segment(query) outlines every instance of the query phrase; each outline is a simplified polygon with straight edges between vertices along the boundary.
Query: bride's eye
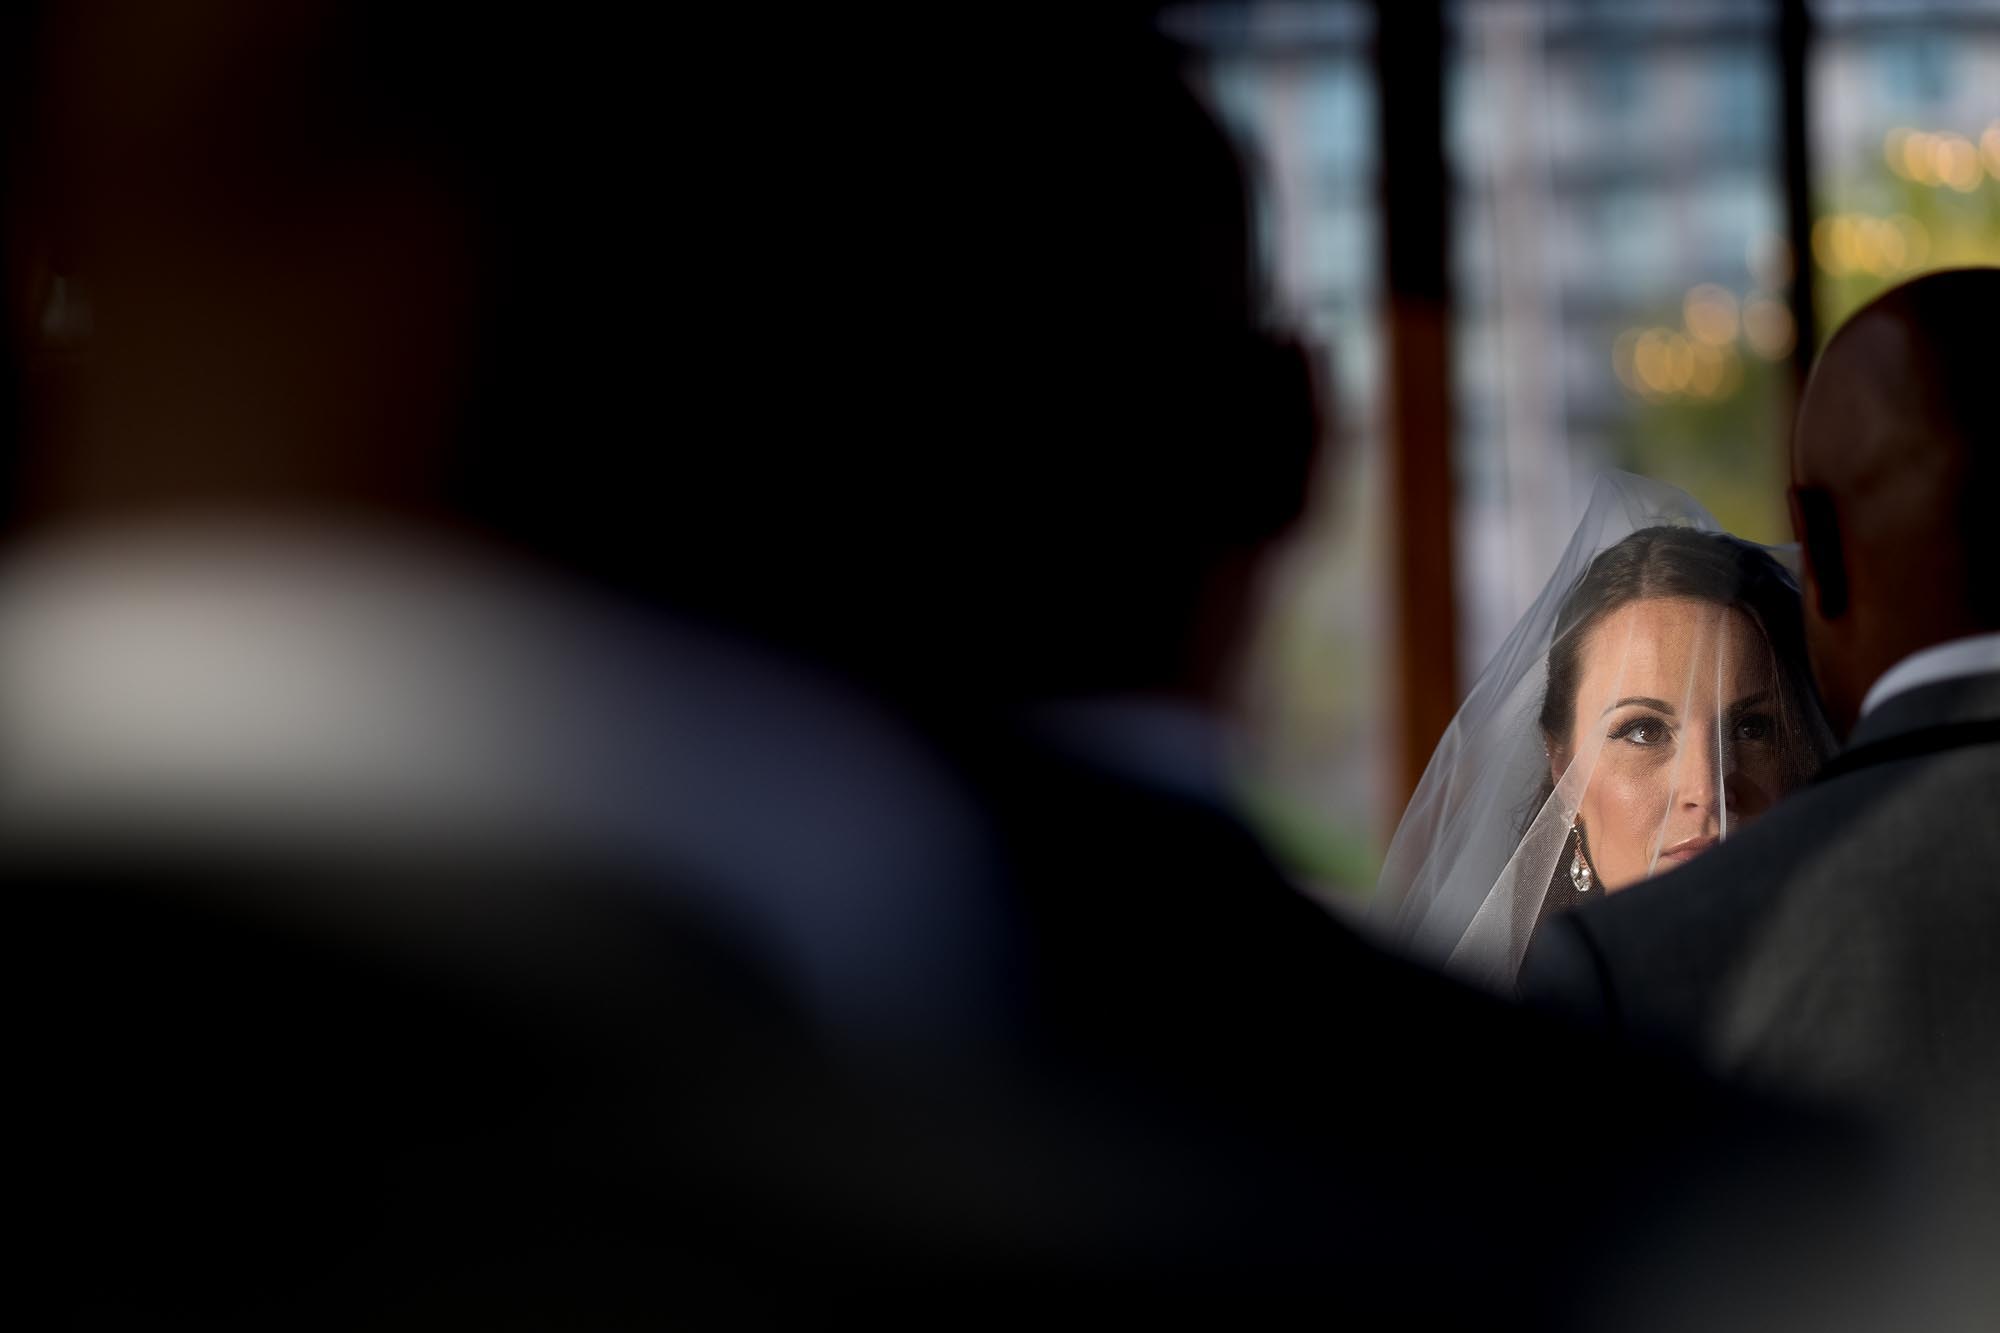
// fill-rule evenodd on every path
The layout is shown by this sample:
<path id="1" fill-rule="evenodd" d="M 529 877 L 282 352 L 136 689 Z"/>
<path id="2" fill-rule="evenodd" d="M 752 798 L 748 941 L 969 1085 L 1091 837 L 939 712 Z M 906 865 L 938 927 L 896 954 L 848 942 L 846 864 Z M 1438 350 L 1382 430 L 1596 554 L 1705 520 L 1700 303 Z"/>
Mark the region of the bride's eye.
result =
<path id="1" fill-rule="evenodd" d="M 1634 744 L 1645 746 L 1657 745 L 1668 739 L 1669 730 L 1664 722 L 1657 718 L 1649 717 L 1640 717 L 1626 723 L 1611 734 L 1611 739 L 1628 741 Z"/>
<path id="2" fill-rule="evenodd" d="M 1735 723 L 1734 734 L 1736 741 L 1753 743 L 1769 739 L 1774 729 L 1774 722 L 1770 716 L 1762 714 L 1753 714 L 1741 718 Z"/>

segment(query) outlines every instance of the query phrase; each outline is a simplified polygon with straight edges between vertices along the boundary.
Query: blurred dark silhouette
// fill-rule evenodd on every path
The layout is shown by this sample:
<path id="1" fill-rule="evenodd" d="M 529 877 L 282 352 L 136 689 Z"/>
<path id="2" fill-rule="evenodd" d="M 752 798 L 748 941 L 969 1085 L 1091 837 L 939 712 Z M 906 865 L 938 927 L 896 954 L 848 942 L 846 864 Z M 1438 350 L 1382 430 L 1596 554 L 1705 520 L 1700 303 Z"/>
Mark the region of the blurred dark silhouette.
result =
<path id="1" fill-rule="evenodd" d="M 1879 1184 L 1842 1132 L 1553 1030 L 1377 955 L 1286 883 L 1222 798 L 1213 707 L 1262 553 L 1300 509 L 1317 434 L 1308 360 L 1262 309 L 1237 161 L 1143 29 L 1078 24 L 1060 44 L 941 20 L 911 62 L 883 20 L 687 20 L 659 47 L 604 15 L 217 2 L 196 14 L 47 5 L 14 164 L 6 258 L 30 386 L 0 598 L 0 820 L 15 899 L 35 1291 L 78 1323 L 537 1325 L 792 1309 L 1044 1306 L 1058 1283 L 1154 1305 L 1201 1296 L 1419 1323 L 1711 1327 L 1834 1312 L 1865 1273 L 1846 1227 Z"/>
<path id="2" fill-rule="evenodd" d="M 1929 274 L 1894 289 L 1860 311 L 1829 343 L 1808 386 L 1794 443 L 1794 517 L 1806 559 L 1806 630 L 1815 674 L 1833 720 L 1849 739 L 1817 783 L 1708 859 L 1571 917 L 1531 954 L 1523 985 L 1529 995 L 1631 1033 L 1689 1046 L 1720 1067 L 1864 1108 L 1938 1155 L 1945 1176 L 1975 1190 L 1989 1219 L 2000 1189 L 2000 1050 L 1991 1039 L 2000 1002 L 2000 910 L 1991 889 L 2000 842 L 1991 814 L 2000 798 L 2000 556 L 1992 516 L 2000 496 L 2000 410 L 1990 370 L 2000 269 L 1964 269 Z"/>

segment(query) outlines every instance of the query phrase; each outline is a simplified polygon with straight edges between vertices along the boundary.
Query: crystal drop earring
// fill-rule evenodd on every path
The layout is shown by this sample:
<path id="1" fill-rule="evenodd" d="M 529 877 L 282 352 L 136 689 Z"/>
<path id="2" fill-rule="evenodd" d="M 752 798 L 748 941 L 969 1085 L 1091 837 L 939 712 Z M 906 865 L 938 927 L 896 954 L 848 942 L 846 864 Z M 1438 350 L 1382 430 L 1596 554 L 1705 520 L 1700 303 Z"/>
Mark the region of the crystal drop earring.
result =
<path id="1" fill-rule="evenodd" d="M 1593 871 L 1585 854 L 1583 833 L 1579 824 L 1573 820 L 1571 830 L 1575 838 L 1575 849 L 1569 865 L 1569 877 L 1574 888 L 1579 894 L 1586 893 L 1590 890 L 1594 877 Z"/>

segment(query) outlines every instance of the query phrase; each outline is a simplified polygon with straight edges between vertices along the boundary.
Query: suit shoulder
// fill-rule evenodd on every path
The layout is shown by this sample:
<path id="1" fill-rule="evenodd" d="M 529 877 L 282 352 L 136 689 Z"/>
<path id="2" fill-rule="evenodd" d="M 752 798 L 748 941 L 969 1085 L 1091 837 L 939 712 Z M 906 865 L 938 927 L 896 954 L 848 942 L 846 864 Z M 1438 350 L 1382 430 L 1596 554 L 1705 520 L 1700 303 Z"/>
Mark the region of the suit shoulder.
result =
<path id="1" fill-rule="evenodd" d="M 1585 923 L 1577 911 L 1548 917 L 1536 934 L 1525 959 L 1517 983 L 1517 996 L 1531 1007 L 1588 1028 L 1608 1030 L 1616 1026 L 1615 1003 L 1602 962 Z"/>

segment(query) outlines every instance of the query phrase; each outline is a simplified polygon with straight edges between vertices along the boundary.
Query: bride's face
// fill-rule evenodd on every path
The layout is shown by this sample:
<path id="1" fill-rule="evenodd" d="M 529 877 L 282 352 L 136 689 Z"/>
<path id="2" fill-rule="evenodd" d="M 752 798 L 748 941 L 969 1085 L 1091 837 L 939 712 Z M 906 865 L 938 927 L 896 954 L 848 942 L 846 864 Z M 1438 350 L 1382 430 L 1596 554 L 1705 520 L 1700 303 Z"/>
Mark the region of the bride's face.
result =
<path id="1" fill-rule="evenodd" d="M 1609 893 L 1689 860 L 1766 809 L 1780 792 L 1781 774 L 1775 722 L 1778 703 L 1768 648 L 1753 622 L 1737 609 L 1689 598 L 1657 598 L 1630 602 L 1602 619 L 1585 639 L 1569 742 L 1552 755 L 1558 782 L 1571 761 L 1587 766 L 1588 782 L 1577 810 L 1593 867 L 1604 890 Z"/>

